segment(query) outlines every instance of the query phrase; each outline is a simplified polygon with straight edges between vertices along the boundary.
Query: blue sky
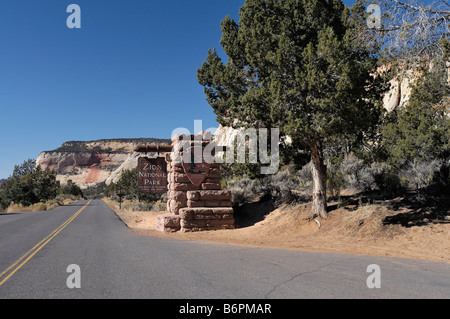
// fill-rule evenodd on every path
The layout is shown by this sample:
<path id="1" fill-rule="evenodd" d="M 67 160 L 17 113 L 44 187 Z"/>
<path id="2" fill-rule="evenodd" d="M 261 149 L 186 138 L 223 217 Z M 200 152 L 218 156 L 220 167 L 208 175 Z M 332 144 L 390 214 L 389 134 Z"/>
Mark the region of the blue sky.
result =
<path id="1" fill-rule="evenodd" d="M 194 131 L 194 120 L 203 120 L 203 129 L 218 126 L 212 109 L 206 102 L 202 87 L 197 82 L 196 71 L 206 57 L 208 49 L 214 47 L 220 49 L 220 22 L 227 14 L 237 20 L 240 7 L 244 4 L 244 0 L 14 0 L 0 1 L 0 178 L 6 178 L 11 174 L 14 166 L 29 158 L 36 158 L 40 152 L 57 148 L 65 141 L 113 138 L 136 138 L 143 137 L 170 138 L 171 132 L 179 126 Z M 81 7 L 81 29 L 68 29 L 66 7 L 73 2 Z"/>

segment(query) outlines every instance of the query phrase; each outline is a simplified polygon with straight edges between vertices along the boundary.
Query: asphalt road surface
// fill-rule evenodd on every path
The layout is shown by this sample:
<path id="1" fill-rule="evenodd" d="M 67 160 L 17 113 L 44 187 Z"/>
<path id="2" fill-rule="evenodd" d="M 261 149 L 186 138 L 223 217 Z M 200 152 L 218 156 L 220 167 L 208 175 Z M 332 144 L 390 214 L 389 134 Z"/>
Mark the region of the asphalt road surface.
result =
<path id="1" fill-rule="evenodd" d="M 450 264 L 406 259 L 326 253 L 316 253 L 275 249 L 254 248 L 235 245 L 218 244 L 140 237 L 132 234 L 116 215 L 101 201 L 82 201 L 50 211 L 8 214 L 0 214 L 0 298 L 111 298 L 192 299 L 338 298 L 450 298 Z M 379 272 L 368 272 L 368 265 L 379 265 Z M 368 288 L 368 277 L 371 283 L 379 283 L 381 288 Z"/>

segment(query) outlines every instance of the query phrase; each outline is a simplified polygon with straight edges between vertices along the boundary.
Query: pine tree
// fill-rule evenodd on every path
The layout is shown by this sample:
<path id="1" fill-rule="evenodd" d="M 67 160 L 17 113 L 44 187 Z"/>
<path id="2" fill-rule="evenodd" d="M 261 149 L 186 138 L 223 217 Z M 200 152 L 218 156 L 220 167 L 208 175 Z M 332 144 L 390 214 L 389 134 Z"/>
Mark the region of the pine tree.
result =
<path id="1" fill-rule="evenodd" d="M 349 139 L 353 142 L 360 141 L 378 123 L 382 107 L 374 101 L 380 100 L 382 76 L 373 77 L 377 66 L 376 49 L 367 47 L 363 41 L 356 37 L 358 27 L 364 20 L 364 11 L 363 1 L 358 1 L 351 11 L 339 0 L 247 0 L 241 9 L 239 24 L 227 16 L 222 22 L 222 38 L 220 42 L 229 59 L 225 64 L 214 49 L 209 51 L 206 60 L 198 70 L 198 81 L 204 88 L 208 102 L 213 108 L 219 123 L 225 126 L 279 128 L 282 136 L 289 136 L 292 140 L 292 161 L 306 152 L 310 155 L 314 180 L 312 216 L 327 218 L 326 189 L 326 167 L 324 163 L 324 147 L 332 141 Z"/>

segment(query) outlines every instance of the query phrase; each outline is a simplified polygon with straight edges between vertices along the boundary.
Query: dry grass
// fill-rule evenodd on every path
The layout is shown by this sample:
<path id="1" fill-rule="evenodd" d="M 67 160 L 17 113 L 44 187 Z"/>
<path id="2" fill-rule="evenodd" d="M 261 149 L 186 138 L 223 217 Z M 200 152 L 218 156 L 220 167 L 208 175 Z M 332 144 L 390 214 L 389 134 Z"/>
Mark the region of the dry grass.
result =
<path id="1" fill-rule="evenodd" d="M 67 199 L 59 200 L 50 200 L 45 202 L 41 202 L 28 206 L 24 206 L 21 204 L 10 203 L 12 204 L 6 209 L 6 213 L 28 212 L 45 211 L 51 210 L 58 207 L 67 205 L 75 201 L 74 199 L 66 198 Z"/>
<path id="2" fill-rule="evenodd" d="M 109 198 L 103 198 L 102 200 L 113 210 L 119 210 L 121 206 L 122 211 L 131 211 L 129 212 L 138 211 L 166 211 L 166 203 L 160 201 L 149 203 L 144 202 L 140 202 L 136 200 L 124 200 L 121 205 L 117 201 L 112 200 Z"/>
<path id="3" fill-rule="evenodd" d="M 333 252 L 424 259 L 450 263 L 450 222 L 444 222 L 429 223 L 419 226 L 405 227 L 400 224 L 385 223 L 385 218 L 409 212 L 409 208 L 391 209 L 388 203 L 381 205 L 370 204 L 338 208 L 331 211 L 327 220 L 319 220 L 320 228 L 316 221 L 308 219 L 310 212 L 310 204 L 287 205 L 271 210 L 265 209 L 264 205 L 260 203 L 247 208 L 244 212 L 240 211 L 236 212 L 236 216 L 243 213 L 247 215 L 248 220 L 241 214 L 237 229 L 192 233 L 183 233 L 179 232 L 170 234 L 156 231 L 156 216 L 161 212 L 133 212 L 115 210 L 117 214 L 132 231 L 139 235 L 146 236 L 186 240 L 208 241 L 229 243 L 243 245 L 312 251 Z"/>

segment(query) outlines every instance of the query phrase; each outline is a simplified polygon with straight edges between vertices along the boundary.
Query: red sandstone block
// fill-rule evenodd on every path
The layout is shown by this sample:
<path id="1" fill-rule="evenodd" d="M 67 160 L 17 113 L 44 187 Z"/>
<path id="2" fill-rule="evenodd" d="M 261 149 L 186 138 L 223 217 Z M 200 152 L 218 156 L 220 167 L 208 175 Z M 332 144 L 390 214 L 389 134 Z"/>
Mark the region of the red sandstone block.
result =
<path id="1" fill-rule="evenodd" d="M 207 226 L 229 226 L 234 225 L 235 222 L 233 217 L 233 219 L 225 219 L 211 220 L 207 222 Z"/>
<path id="2" fill-rule="evenodd" d="M 211 212 L 215 214 L 233 214 L 234 212 L 233 208 L 229 207 L 213 207 L 215 208 L 210 208 Z"/>
<path id="3" fill-rule="evenodd" d="M 194 219 L 194 213 L 192 211 L 188 210 L 185 210 L 184 208 L 179 210 L 179 215 L 182 221 L 183 220 L 190 220 Z"/>
<path id="4" fill-rule="evenodd" d="M 168 181 L 171 183 L 191 183 L 187 175 L 183 173 L 175 172 L 174 173 L 170 173 L 168 177 Z"/>
<path id="5" fill-rule="evenodd" d="M 187 203 L 187 207 L 193 208 L 196 207 L 204 207 L 206 206 L 204 201 L 198 201 L 188 200 Z"/>
<path id="6" fill-rule="evenodd" d="M 217 168 L 210 168 L 210 171 L 208 173 L 207 178 L 219 178 L 220 180 L 221 176 L 221 170 Z"/>
<path id="7" fill-rule="evenodd" d="M 202 183 L 201 188 L 204 190 L 221 190 L 221 186 L 220 183 Z"/>
<path id="8" fill-rule="evenodd" d="M 187 207 L 180 209 L 180 212 L 190 212 L 194 214 L 198 213 L 203 214 L 212 214 L 213 212 L 213 208 L 199 207 L 193 208 Z"/>
<path id="9" fill-rule="evenodd" d="M 201 190 L 203 191 L 198 191 L 198 192 L 200 196 L 200 200 L 227 200 L 231 199 L 231 191 L 225 190 Z"/>
<path id="10" fill-rule="evenodd" d="M 183 201 L 169 200 L 168 203 L 168 208 L 169 212 L 176 214 L 178 214 L 180 209 L 186 207 L 187 205 L 187 201 Z"/>
<path id="11" fill-rule="evenodd" d="M 199 200 L 200 198 L 200 192 L 198 191 L 187 191 L 187 199 L 190 200 Z"/>
<path id="12" fill-rule="evenodd" d="M 180 226 L 184 228 L 201 227 L 207 227 L 207 220 L 181 220 L 180 222 Z"/>
<path id="13" fill-rule="evenodd" d="M 233 205 L 233 204 L 231 200 L 222 200 L 224 201 L 220 201 L 220 205 L 218 206 L 225 207 L 232 207 Z"/>
<path id="14" fill-rule="evenodd" d="M 190 183 L 170 183 L 170 190 L 181 191 L 187 191 L 196 190 L 196 187 Z"/>
<path id="15" fill-rule="evenodd" d="M 215 214 L 194 214 L 193 219 L 198 220 L 210 220 L 221 219 L 221 216 L 223 215 Z"/>
<path id="16" fill-rule="evenodd" d="M 177 215 L 166 213 L 167 214 L 162 214 L 157 216 L 156 228 L 158 231 L 169 232 L 173 232 L 179 230 L 181 226 L 180 225 L 180 217 Z"/>
<path id="17" fill-rule="evenodd" d="M 204 183 L 215 183 L 220 184 L 221 182 L 221 178 L 213 178 L 207 177 L 206 179 L 205 177 Z"/>
<path id="18" fill-rule="evenodd" d="M 204 205 L 202 206 L 209 207 L 216 207 L 220 206 L 220 202 L 217 200 L 211 200 L 209 201 L 204 201 Z"/>
<path id="19" fill-rule="evenodd" d="M 169 191 L 167 195 L 168 195 L 168 199 L 175 199 L 173 200 L 184 202 L 182 201 L 187 201 L 187 196 L 186 192 L 180 191 Z"/>

